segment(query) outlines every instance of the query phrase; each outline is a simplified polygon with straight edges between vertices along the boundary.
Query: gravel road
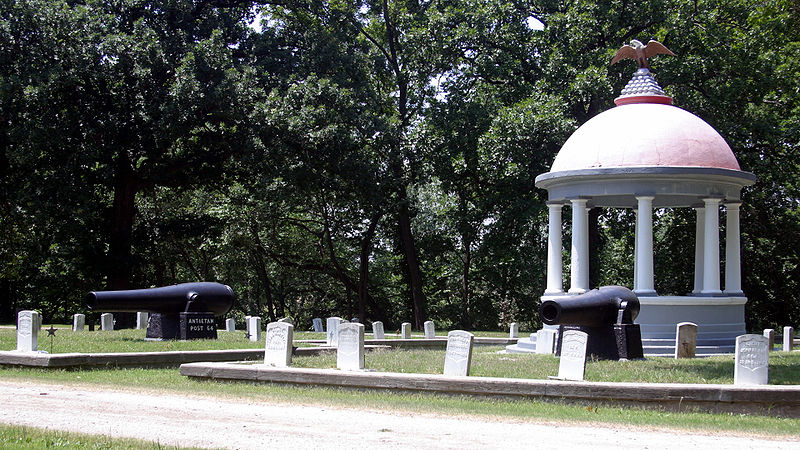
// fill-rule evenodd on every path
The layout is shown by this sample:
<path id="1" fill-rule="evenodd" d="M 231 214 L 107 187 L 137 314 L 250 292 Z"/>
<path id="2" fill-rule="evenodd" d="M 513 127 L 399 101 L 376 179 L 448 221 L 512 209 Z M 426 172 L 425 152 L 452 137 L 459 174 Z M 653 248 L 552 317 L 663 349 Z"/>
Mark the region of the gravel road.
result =
<path id="1" fill-rule="evenodd" d="M 405 412 L 383 412 L 320 406 L 276 404 L 238 400 L 132 391 L 117 391 L 93 387 L 60 385 L 0 380 L 0 422 L 88 433 L 145 439 L 162 444 L 222 448 L 274 448 L 278 445 L 294 448 L 490 448 L 585 448 L 589 449 L 650 448 L 668 448 L 683 449 L 696 448 L 755 449 L 800 448 L 800 438 L 777 440 L 708 433 L 702 434 L 661 430 L 644 430 L 605 425 L 590 427 L 530 420 L 501 419 L 469 416 L 424 415 Z"/>

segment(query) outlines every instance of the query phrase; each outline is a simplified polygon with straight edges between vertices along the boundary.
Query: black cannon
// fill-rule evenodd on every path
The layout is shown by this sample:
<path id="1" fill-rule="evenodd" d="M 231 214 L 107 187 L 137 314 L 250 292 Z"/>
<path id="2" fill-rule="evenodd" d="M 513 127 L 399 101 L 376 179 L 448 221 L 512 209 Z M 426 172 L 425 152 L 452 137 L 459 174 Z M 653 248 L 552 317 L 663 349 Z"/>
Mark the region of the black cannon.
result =
<path id="1" fill-rule="evenodd" d="M 640 306 L 638 298 L 631 290 L 620 286 L 606 286 L 578 295 L 569 295 L 543 301 L 539 309 L 540 316 L 543 322 L 549 325 L 559 325 L 559 338 L 557 344 L 556 354 L 560 355 L 561 337 L 566 330 L 579 330 L 588 333 L 587 353 L 601 359 L 631 359 L 643 357 L 640 326 L 632 323 L 639 314 Z"/>
<path id="2" fill-rule="evenodd" d="M 150 312 L 146 337 L 148 339 L 190 339 L 211 338 L 216 339 L 217 335 L 214 316 L 226 314 L 233 305 L 234 297 L 233 291 L 229 286 L 211 282 L 198 282 L 148 289 L 112 291 L 92 291 L 87 294 L 86 299 L 89 310 L 107 312 Z"/>

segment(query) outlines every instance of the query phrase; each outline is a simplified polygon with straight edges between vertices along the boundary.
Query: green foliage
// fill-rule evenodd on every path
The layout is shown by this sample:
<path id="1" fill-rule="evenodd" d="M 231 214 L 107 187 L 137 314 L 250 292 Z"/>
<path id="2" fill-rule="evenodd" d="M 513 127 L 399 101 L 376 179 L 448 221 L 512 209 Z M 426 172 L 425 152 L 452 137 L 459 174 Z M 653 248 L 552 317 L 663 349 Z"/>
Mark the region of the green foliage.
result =
<path id="1" fill-rule="evenodd" d="M 299 323 L 330 315 L 385 321 L 389 328 L 425 317 L 444 327 L 498 329 L 513 321 L 537 327 L 538 296 L 543 292 L 546 261 L 546 194 L 534 188 L 534 177 L 547 171 L 562 144 L 579 125 L 612 106 L 612 99 L 630 77 L 630 62 L 607 66 L 616 48 L 632 39 L 658 39 L 679 55 L 652 61 L 659 80 L 678 105 L 700 116 L 727 138 L 743 169 L 757 174 L 758 184 L 742 193 L 743 287 L 748 296 L 748 326 L 754 329 L 800 322 L 799 206 L 797 181 L 800 109 L 798 11 L 793 1 L 627 1 L 473 0 L 415 2 L 226 2 L 5 0 L 0 5 L 0 319 L 12 322 L 16 309 L 39 308 L 49 320 L 67 321 L 72 313 L 83 312 L 82 295 L 91 289 L 155 286 L 194 280 L 222 281 L 234 287 L 237 297 L 233 318 L 255 313 L 271 320 L 290 315 Z M 681 295 L 691 289 L 693 220 L 691 211 L 666 211 L 656 215 L 656 290 Z M 596 284 L 632 284 L 633 214 L 603 210 L 597 222 L 599 234 L 592 271 Z M 532 18 L 544 26 L 531 29 Z"/>

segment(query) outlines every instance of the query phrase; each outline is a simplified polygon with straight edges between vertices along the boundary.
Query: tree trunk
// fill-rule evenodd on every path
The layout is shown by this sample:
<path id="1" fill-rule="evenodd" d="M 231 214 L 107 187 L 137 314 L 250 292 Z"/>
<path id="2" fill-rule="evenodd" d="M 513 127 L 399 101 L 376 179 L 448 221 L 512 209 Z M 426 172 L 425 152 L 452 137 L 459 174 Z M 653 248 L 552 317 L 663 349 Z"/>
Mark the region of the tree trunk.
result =
<path id="1" fill-rule="evenodd" d="M 412 296 L 412 305 L 414 320 L 414 327 L 421 330 L 426 319 L 425 307 L 426 301 L 423 290 L 422 276 L 420 271 L 414 237 L 412 233 L 410 221 L 410 214 L 404 188 L 403 187 L 402 198 L 399 206 L 398 217 L 398 225 L 401 242 L 408 271 L 409 284 Z"/>
<path id="2" fill-rule="evenodd" d="M 117 156 L 117 164 L 114 185 L 114 196 L 111 216 L 107 276 L 107 290 L 114 290 L 129 289 L 131 286 L 130 279 L 132 271 L 132 237 L 135 212 L 135 199 L 138 188 L 138 180 L 132 168 L 126 152 L 122 150 Z"/>
<path id="3" fill-rule="evenodd" d="M 467 330 L 471 328 L 469 317 L 469 300 L 470 294 L 469 277 L 471 266 L 471 241 L 463 235 L 462 238 L 464 255 L 462 261 L 463 262 L 462 275 L 461 316 L 461 325 L 463 329 Z"/>
<path id="4" fill-rule="evenodd" d="M 366 316 L 366 309 L 368 301 L 369 258 L 373 247 L 373 241 L 378 223 L 381 216 L 377 214 L 372 217 L 369 226 L 361 240 L 359 280 L 358 285 L 358 313 L 360 322 L 365 324 Z"/>

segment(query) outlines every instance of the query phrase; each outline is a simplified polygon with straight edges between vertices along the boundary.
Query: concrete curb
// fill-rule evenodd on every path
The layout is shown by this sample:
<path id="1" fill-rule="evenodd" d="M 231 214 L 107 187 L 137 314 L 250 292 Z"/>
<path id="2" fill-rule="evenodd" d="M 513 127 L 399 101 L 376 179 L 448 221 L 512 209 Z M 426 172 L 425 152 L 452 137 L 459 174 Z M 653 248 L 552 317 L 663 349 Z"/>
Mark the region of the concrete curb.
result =
<path id="1" fill-rule="evenodd" d="M 329 369 L 278 368 L 258 364 L 226 363 L 190 363 L 179 366 L 181 375 L 196 378 L 333 386 L 359 389 L 396 390 L 463 395 L 514 397 L 596 404 L 627 405 L 678 411 L 695 410 L 718 412 L 748 413 L 780 417 L 800 417 L 800 386 L 761 385 L 757 386 L 723 385 L 587 382 L 481 377 L 457 377 L 438 375 L 377 372 L 351 372 Z"/>

